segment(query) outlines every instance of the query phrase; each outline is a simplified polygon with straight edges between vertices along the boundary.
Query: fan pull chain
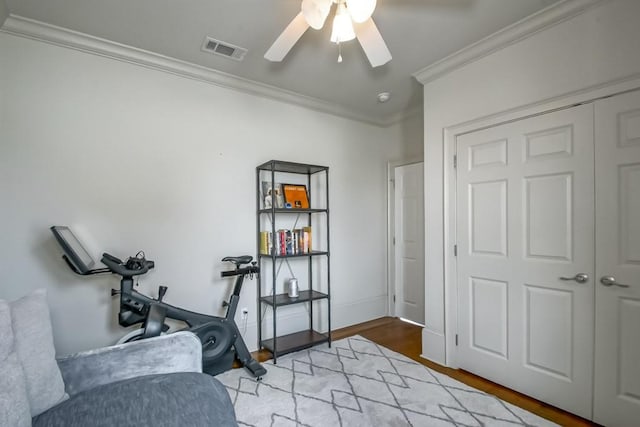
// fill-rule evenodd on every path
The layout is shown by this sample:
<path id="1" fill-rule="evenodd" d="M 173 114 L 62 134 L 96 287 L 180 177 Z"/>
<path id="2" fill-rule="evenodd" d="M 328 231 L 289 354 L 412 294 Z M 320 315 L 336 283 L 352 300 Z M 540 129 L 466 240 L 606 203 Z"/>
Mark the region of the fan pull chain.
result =
<path id="1" fill-rule="evenodd" d="M 340 63 L 342 63 L 343 59 L 341 53 L 341 43 L 339 42 L 337 43 L 338 47 L 339 53 L 337 62 Z"/>

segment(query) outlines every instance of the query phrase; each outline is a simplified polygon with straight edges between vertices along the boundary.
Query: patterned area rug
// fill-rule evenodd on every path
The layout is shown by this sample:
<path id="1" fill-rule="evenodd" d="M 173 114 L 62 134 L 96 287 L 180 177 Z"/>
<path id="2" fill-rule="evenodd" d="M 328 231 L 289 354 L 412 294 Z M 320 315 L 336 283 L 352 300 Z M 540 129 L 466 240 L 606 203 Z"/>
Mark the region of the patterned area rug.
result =
<path id="1" fill-rule="evenodd" d="M 227 387 L 234 405 L 239 424 L 246 426 L 296 427 L 301 426 L 317 427 L 388 426 L 553 426 L 554 424 L 524 410 L 432 370 L 406 357 L 359 336 L 354 336 L 333 343 L 330 349 L 326 344 L 280 357 L 275 365 L 270 361 L 264 364 L 268 372 L 261 381 L 257 381 L 243 369 L 231 370 L 216 377 Z"/>

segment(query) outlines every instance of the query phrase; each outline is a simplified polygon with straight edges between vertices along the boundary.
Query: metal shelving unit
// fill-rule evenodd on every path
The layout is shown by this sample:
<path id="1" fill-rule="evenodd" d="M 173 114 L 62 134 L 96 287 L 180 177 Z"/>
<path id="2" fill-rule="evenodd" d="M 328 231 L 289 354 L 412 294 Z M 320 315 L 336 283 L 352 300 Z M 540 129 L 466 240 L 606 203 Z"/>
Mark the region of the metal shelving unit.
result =
<path id="1" fill-rule="evenodd" d="M 258 259 L 261 270 L 258 280 L 258 334 L 259 346 L 272 352 L 275 364 L 279 356 L 326 342 L 331 345 L 330 257 L 329 226 L 329 196 L 328 167 L 272 160 L 256 167 L 256 226 Z M 311 226 L 314 216 L 324 216 L 324 236 L 322 250 L 313 250 L 308 253 L 301 253 L 285 255 L 272 254 L 262 254 L 260 250 L 260 231 L 271 231 L 272 240 L 276 233 L 276 219 L 302 215 L 306 220 L 306 225 Z M 305 175 L 309 201 L 311 206 L 313 185 L 314 180 L 321 180 L 324 174 L 324 187 L 323 208 L 295 209 L 277 208 L 275 201 L 270 208 L 263 208 L 261 193 L 261 184 L 265 177 L 271 182 L 272 189 L 277 182 L 276 177 L 283 174 Z M 287 293 L 276 293 L 278 274 L 278 264 L 289 261 L 299 263 L 307 262 L 307 284 L 301 283 L 298 298 L 290 298 Z M 308 325 L 301 330 L 290 334 L 278 335 L 278 308 L 308 303 Z M 314 329 L 314 303 L 326 300 L 327 332 L 322 333 Z M 314 260 L 319 257 L 326 258 L 326 289 L 314 289 Z M 272 309 L 272 336 L 268 338 L 263 337 L 263 315 L 268 309 Z M 262 221 L 265 216 L 269 219 L 270 230 L 261 229 Z M 270 290 L 266 279 L 266 275 L 270 275 Z"/>

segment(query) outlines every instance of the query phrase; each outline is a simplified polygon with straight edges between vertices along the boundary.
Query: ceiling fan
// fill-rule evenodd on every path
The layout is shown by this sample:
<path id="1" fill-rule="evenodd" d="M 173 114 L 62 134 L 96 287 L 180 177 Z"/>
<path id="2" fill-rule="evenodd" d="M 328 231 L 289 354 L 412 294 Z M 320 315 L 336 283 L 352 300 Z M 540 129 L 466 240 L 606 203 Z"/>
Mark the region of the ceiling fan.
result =
<path id="1" fill-rule="evenodd" d="M 357 37 L 372 67 L 377 67 L 385 64 L 393 58 L 371 16 L 376 6 L 376 0 L 302 0 L 301 11 L 291 22 L 264 55 L 267 60 L 274 62 L 281 62 L 291 49 L 306 31 L 310 27 L 318 30 L 322 28 L 332 8 L 332 4 L 336 3 L 331 40 L 338 45 L 339 51 L 338 62 L 342 62 L 340 44 L 353 39 Z M 359 24 L 354 29 L 353 23 Z"/>

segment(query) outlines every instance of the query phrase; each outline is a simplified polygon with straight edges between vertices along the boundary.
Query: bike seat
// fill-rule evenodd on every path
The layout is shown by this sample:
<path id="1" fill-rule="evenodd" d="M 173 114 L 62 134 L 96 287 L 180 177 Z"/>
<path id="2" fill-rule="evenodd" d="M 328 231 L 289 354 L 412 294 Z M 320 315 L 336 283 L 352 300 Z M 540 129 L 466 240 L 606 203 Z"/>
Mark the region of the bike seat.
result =
<path id="1" fill-rule="evenodd" d="M 244 264 L 248 264 L 252 261 L 253 257 L 249 255 L 243 255 L 245 256 L 233 257 L 226 257 L 221 260 L 224 262 L 231 262 L 235 264 L 236 266 L 240 266 Z"/>

